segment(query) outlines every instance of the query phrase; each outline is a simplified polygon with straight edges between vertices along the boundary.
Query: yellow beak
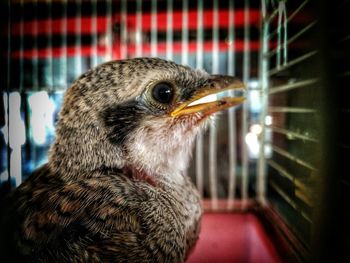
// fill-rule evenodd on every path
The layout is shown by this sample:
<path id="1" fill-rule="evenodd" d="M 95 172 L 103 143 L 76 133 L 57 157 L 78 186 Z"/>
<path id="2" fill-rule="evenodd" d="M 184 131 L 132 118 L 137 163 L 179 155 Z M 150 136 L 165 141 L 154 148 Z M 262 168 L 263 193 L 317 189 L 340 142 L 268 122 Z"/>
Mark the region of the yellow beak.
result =
<path id="1" fill-rule="evenodd" d="M 183 115 L 191 114 L 199 112 L 207 116 L 214 113 L 243 103 L 246 97 L 224 97 L 219 99 L 215 96 L 215 100 L 213 101 L 200 103 L 202 102 L 204 97 L 208 97 L 209 95 L 216 95 L 223 92 L 226 91 L 230 91 L 239 89 L 241 90 L 245 88 L 245 86 L 242 82 L 235 78 L 227 76 L 214 75 L 209 83 L 209 85 L 200 89 L 193 95 L 191 99 L 181 104 L 177 107 L 171 112 L 171 116 L 175 117 Z"/>

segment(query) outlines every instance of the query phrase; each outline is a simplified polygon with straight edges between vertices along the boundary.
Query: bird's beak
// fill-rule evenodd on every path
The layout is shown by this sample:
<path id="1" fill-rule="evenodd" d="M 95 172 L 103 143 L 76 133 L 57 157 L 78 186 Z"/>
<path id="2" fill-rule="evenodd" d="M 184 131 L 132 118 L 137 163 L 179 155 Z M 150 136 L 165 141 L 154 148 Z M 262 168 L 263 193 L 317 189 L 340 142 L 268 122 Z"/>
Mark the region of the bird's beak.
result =
<path id="1" fill-rule="evenodd" d="M 236 78 L 230 76 L 216 75 L 212 75 L 207 85 L 197 90 L 194 94 L 189 100 L 182 103 L 171 112 L 171 116 L 176 117 L 178 116 L 191 114 L 199 112 L 207 116 L 214 113 L 228 108 L 234 106 L 241 104 L 245 99 L 245 97 L 235 97 L 229 96 L 221 98 L 217 98 L 220 96 L 214 96 L 225 91 L 241 90 L 245 89 L 245 85 L 241 81 Z M 209 96 L 210 98 L 215 100 L 208 101 Z"/>

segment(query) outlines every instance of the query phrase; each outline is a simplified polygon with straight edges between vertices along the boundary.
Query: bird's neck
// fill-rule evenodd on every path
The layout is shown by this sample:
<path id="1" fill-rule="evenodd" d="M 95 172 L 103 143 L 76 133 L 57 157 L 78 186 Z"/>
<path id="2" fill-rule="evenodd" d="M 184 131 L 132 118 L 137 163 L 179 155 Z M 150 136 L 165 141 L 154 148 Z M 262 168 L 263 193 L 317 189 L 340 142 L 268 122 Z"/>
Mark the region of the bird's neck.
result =
<path id="1" fill-rule="evenodd" d="M 69 127 L 61 123 L 58 124 L 56 132 L 56 138 L 54 144 L 50 147 L 49 162 L 49 168 L 64 178 L 70 179 L 79 178 L 83 178 L 90 175 L 95 171 L 104 167 L 120 169 L 124 167 L 125 163 L 122 150 L 116 147 L 112 147 L 102 133 L 94 126 L 81 128 Z"/>
<path id="2" fill-rule="evenodd" d="M 165 180 L 171 182 L 176 182 L 181 183 L 183 180 L 183 169 L 189 161 L 181 158 L 189 158 L 189 153 L 185 152 L 172 152 L 169 154 L 160 153 L 159 149 L 148 151 L 148 155 L 139 156 L 135 152 L 133 158 L 125 158 L 123 151 L 107 143 L 96 130 L 92 128 L 78 129 L 65 127 L 61 124 L 57 131 L 56 139 L 50 150 L 49 161 L 48 165 L 55 175 L 59 176 L 64 180 L 70 180 L 88 178 L 101 173 L 111 174 L 116 173 L 122 173 L 135 180 L 144 181 L 152 185 L 157 185 L 159 181 Z"/>
<path id="3" fill-rule="evenodd" d="M 70 179 L 79 178 L 81 179 L 89 176 L 98 170 L 102 170 L 106 167 L 109 169 L 123 169 L 127 172 L 132 172 L 134 178 L 145 180 L 150 182 L 160 180 L 164 178 L 169 181 L 182 183 L 183 179 L 183 175 L 188 166 L 194 142 L 195 133 L 191 133 L 186 136 L 177 136 L 177 130 L 168 140 L 168 136 L 162 137 L 164 133 L 161 129 L 159 133 L 149 137 L 143 132 L 136 132 L 130 141 L 128 141 L 127 146 L 119 147 L 110 143 L 106 135 L 101 132 L 96 126 L 91 125 L 87 125 L 82 128 L 76 127 L 69 127 L 61 122 L 57 124 L 56 139 L 50 150 L 49 161 L 49 166 L 56 174 L 60 174 L 64 178 Z"/>

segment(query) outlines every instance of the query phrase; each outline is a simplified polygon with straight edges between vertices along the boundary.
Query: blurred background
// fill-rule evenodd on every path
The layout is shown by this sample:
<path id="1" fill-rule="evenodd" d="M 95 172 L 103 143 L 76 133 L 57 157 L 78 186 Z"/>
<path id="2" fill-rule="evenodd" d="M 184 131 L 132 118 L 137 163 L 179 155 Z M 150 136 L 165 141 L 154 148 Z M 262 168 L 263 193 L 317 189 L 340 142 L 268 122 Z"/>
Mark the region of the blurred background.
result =
<path id="1" fill-rule="evenodd" d="M 90 68 L 108 60 L 147 56 L 164 58 L 212 73 L 236 75 L 247 84 L 247 99 L 244 105 L 219 114 L 215 122 L 204 135 L 198 138 L 193 154 L 193 160 L 187 172 L 199 189 L 207 211 L 243 212 L 255 210 L 281 243 L 291 262 L 312 260 L 319 263 L 342 255 L 349 260 L 350 236 L 349 196 L 350 188 L 349 168 L 346 164 L 350 159 L 349 129 L 345 127 L 349 113 L 350 39 L 348 11 L 350 1 L 336 1 L 332 3 L 302 0 L 289 1 L 279 0 L 216 0 L 208 1 L 144 0 L 94 1 L 40 0 L 34 1 L 15 0 L 1 2 L 1 65 L 0 130 L 1 155 L 0 178 L 3 190 L 16 187 L 30 175 L 32 171 L 47 161 L 47 152 L 55 136 L 55 124 L 65 91 L 76 78 Z M 334 243 L 339 251 L 330 249 L 330 242 Z"/>

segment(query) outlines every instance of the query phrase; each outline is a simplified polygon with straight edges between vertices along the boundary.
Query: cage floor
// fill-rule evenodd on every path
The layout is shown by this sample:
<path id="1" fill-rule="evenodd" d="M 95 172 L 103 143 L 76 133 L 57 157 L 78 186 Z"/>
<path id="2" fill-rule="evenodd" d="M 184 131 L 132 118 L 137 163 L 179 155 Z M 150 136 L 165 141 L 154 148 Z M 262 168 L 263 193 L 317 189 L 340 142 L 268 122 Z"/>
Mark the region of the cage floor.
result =
<path id="1" fill-rule="evenodd" d="M 202 228 L 199 239 L 194 250 L 187 260 L 187 263 L 205 263 L 218 262 L 223 263 L 227 262 L 236 263 L 278 263 L 282 262 L 272 241 L 269 237 L 263 225 L 255 215 L 248 213 L 206 213 L 202 220 Z"/>

